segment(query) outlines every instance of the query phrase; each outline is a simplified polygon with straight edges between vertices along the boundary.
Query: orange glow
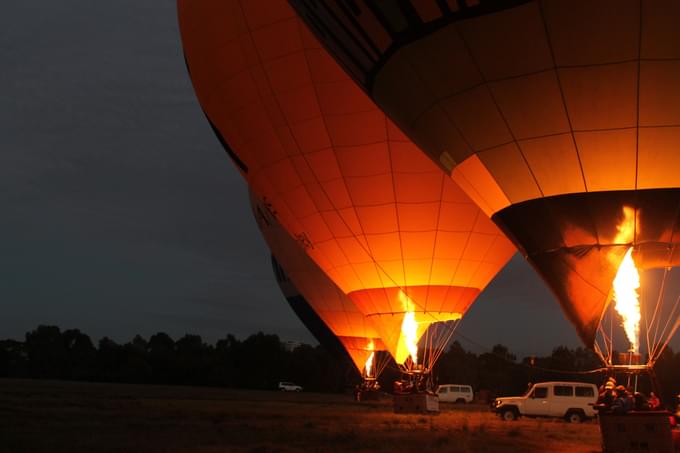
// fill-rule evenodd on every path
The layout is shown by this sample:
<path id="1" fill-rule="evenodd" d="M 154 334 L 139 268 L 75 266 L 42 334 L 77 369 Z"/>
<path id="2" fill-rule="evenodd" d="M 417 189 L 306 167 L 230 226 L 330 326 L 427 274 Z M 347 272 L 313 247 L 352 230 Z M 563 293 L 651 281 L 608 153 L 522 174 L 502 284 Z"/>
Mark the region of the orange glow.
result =
<path id="1" fill-rule="evenodd" d="M 627 337 L 630 343 L 630 352 L 639 353 L 639 336 L 641 315 L 640 311 L 639 296 L 637 290 L 640 286 L 640 281 L 639 274 L 632 256 L 633 247 L 628 250 L 619 268 L 613 283 L 614 292 L 615 308 L 623 320 L 623 326 Z"/>

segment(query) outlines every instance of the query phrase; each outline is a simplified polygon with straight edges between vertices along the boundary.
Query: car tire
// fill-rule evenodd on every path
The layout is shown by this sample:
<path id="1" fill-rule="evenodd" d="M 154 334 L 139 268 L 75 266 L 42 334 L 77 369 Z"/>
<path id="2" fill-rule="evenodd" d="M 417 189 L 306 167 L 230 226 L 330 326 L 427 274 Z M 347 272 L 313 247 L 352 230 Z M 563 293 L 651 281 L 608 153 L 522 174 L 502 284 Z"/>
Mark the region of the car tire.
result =
<path id="1" fill-rule="evenodd" d="M 573 410 L 574 411 L 569 411 L 565 416 L 565 420 L 570 423 L 581 423 L 585 420 L 585 416 L 584 415 L 581 411 Z"/>
<path id="2" fill-rule="evenodd" d="M 506 409 L 501 412 L 501 418 L 505 421 L 512 421 L 517 420 L 518 416 L 516 410 L 510 409 Z"/>

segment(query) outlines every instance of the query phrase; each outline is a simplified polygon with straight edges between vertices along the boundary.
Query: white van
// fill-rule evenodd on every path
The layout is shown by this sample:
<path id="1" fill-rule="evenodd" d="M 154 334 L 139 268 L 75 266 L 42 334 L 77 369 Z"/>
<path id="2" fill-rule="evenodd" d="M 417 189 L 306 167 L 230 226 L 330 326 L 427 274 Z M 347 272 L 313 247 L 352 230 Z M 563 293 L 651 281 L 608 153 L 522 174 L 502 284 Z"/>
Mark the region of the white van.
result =
<path id="1" fill-rule="evenodd" d="M 507 397 L 497 398 L 492 405 L 492 409 L 505 420 L 514 420 L 521 416 L 536 417 L 560 417 L 572 423 L 581 422 L 596 415 L 593 405 L 597 399 L 597 388 L 594 384 L 578 382 L 545 382 L 534 384 L 524 396 L 516 397 Z"/>
<path id="2" fill-rule="evenodd" d="M 279 390 L 288 392 L 289 391 L 300 392 L 304 389 L 302 387 L 291 382 L 279 382 L 278 387 Z"/>
<path id="3" fill-rule="evenodd" d="M 436 391 L 440 402 L 467 403 L 471 402 L 473 399 L 473 391 L 471 386 L 467 385 L 445 384 L 447 385 L 439 385 Z"/>

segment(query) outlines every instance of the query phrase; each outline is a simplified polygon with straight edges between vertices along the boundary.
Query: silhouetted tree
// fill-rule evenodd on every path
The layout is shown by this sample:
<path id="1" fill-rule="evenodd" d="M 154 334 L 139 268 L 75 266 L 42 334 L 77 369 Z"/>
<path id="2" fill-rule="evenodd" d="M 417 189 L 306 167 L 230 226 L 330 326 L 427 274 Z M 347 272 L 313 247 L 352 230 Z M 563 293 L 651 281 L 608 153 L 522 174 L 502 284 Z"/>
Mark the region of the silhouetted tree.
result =
<path id="1" fill-rule="evenodd" d="M 209 373 L 209 369 L 211 365 L 210 358 L 213 349 L 211 346 L 204 344 L 200 336 L 187 334 L 175 343 L 176 359 L 177 383 L 184 384 L 195 384 L 206 385 L 207 381 L 206 377 Z"/>
<path id="2" fill-rule="evenodd" d="M 260 332 L 247 338 L 234 349 L 234 371 L 236 375 L 236 384 L 241 387 L 260 389 L 270 389 L 275 388 L 277 383 L 283 376 L 290 375 L 290 367 L 286 367 L 284 362 L 285 350 L 277 335 L 269 335 Z"/>
<path id="3" fill-rule="evenodd" d="M 169 384 L 174 383 L 176 378 L 175 345 L 171 337 L 165 333 L 160 332 L 150 337 L 147 348 L 148 354 L 148 360 L 152 370 L 152 378 L 155 383 Z"/>
<path id="4" fill-rule="evenodd" d="M 661 396 L 665 404 L 670 408 L 675 404 L 676 396 L 680 395 L 680 353 L 673 353 L 672 348 L 667 348 L 662 354 L 656 363 L 655 370 L 658 382 L 661 388 Z"/>
<path id="5" fill-rule="evenodd" d="M 67 373 L 70 378 L 76 380 L 92 380 L 96 375 L 96 365 L 97 351 L 89 337 L 76 329 L 63 331 L 62 337 L 67 356 Z"/>
<path id="6" fill-rule="evenodd" d="M 28 359 L 28 363 L 29 373 L 31 377 L 37 377 L 54 379 L 67 378 L 69 377 L 65 371 L 67 366 L 68 356 L 64 343 L 60 329 L 55 326 L 50 326 L 40 325 L 34 330 L 26 334 L 25 346 Z"/>
<path id="7" fill-rule="evenodd" d="M 97 363 L 97 379 L 108 382 L 121 382 L 121 368 L 123 356 L 123 352 L 122 347 L 108 337 L 103 337 L 99 342 L 98 346 Z"/>
<path id="8" fill-rule="evenodd" d="M 88 336 L 76 329 L 61 331 L 57 326 L 41 326 L 26 334 L 25 342 L 10 340 L 0 341 L 0 376 L 87 380 L 138 383 L 203 385 L 263 389 L 274 389 L 280 380 L 291 380 L 311 391 L 341 391 L 349 389 L 361 379 L 349 358 L 332 355 L 321 346 L 303 345 L 292 350 L 286 349 L 277 336 L 259 332 L 241 341 L 229 334 L 213 346 L 204 342 L 200 336 L 187 334 L 175 341 L 165 333 L 159 332 L 146 340 L 138 335 L 123 346 L 106 337 L 101 339 L 96 348 Z M 458 342 L 453 342 L 442 355 L 433 372 L 433 377 L 438 383 L 469 384 L 476 390 L 487 390 L 496 395 L 523 394 L 528 382 L 539 382 L 549 380 L 574 380 L 601 383 L 604 378 L 602 374 L 576 374 L 601 367 L 599 359 L 591 350 L 580 348 L 556 347 L 549 356 L 541 357 L 527 357 L 520 361 L 506 346 L 496 345 L 488 352 L 479 355 L 465 350 Z M 655 368 L 662 396 L 668 405 L 680 391 L 680 354 L 668 349 L 662 355 Z M 399 378 L 398 368 L 392 363 L 381 376 L 381 386 L 389 392 L 393 381 Z M 647 392 L 652 386 L 646 377 L 638 381 L 639 387 Z"/>

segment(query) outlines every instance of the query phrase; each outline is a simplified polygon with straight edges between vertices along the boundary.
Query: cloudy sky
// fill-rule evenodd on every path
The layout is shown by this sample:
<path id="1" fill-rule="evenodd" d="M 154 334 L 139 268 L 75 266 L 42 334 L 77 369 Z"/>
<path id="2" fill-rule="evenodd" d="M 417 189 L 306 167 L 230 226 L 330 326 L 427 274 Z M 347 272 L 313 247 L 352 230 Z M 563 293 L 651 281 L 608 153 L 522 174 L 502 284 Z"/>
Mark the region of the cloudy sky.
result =
<path id="1" fill-rule="evenodd" d="M 285 340 L 314 341 L 286 304 L 272 275 L 268 252 L 249 210 L 246 186 L 213 135 L 198 106 L 184 66 L 173 0 L 120 0 L 104 2 L 85 0 L 23 0 L 5 3 L 0 21 L 0 246 L 0 338 L 22 338 L 25 332 L 42 323 L 81 329 L 95 338 L 105 335 L 124 342 L 137 333 L 147 336 L 161 330 L 175 337 L 189 332 L 213 341 L 229 333 L 242 337 L 259 330 L 278 334 Z M 465 339 L 486 347 L 503 342 L 520 355 L 548 353 L 557 344 L 580 344 L 550 293 L 521 257 L 515 257 L 469 312 L 460 329 L 464 347 L 480 349 Z"/>

